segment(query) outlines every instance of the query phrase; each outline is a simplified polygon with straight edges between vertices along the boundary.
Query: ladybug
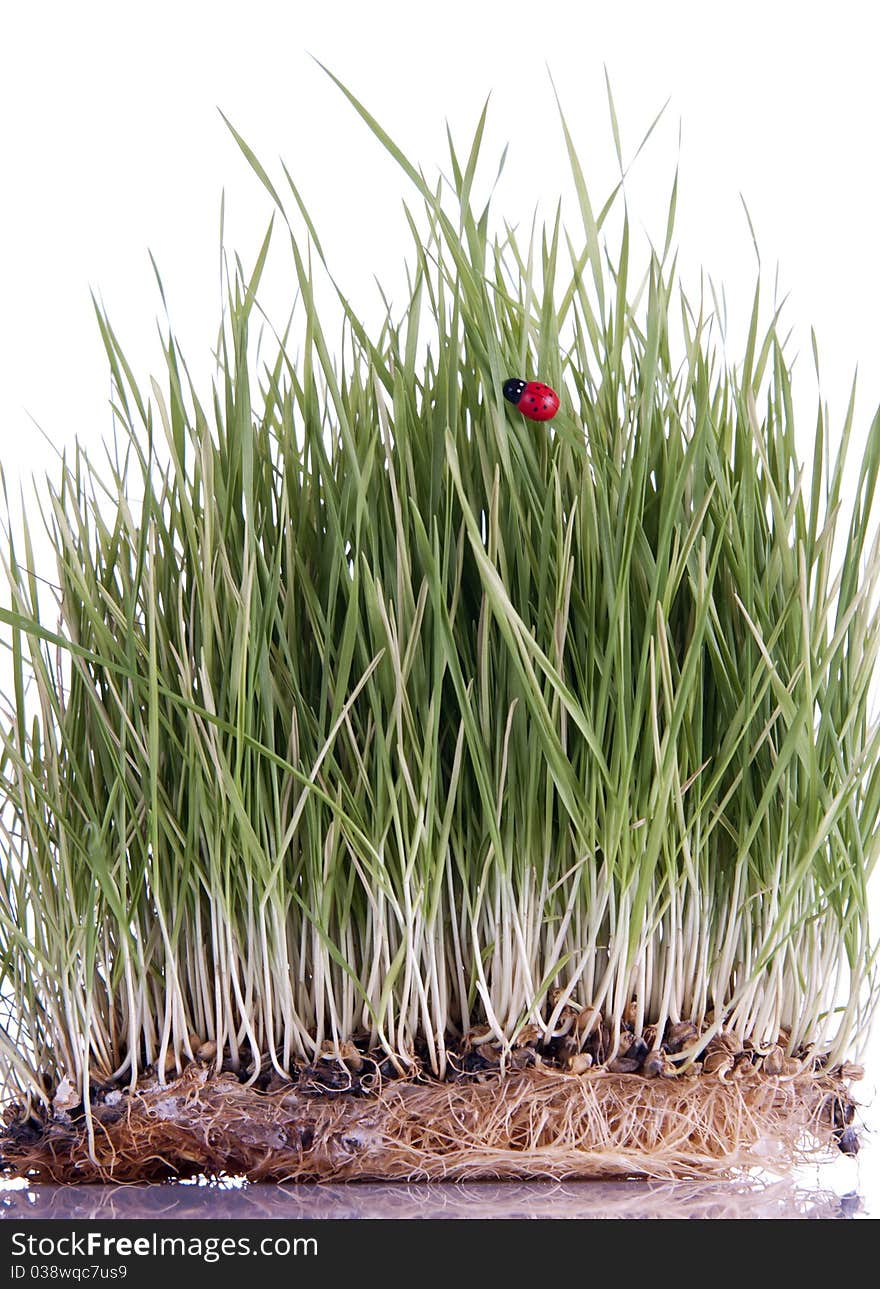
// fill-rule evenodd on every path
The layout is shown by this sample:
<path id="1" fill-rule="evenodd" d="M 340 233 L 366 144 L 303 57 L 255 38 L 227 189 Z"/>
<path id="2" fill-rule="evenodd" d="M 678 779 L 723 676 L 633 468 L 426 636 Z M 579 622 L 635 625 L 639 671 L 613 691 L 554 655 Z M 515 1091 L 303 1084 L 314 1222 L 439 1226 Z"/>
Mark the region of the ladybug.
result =
<path id="1" fill-rule="evenodd" d="M 516 407 L 528 419 L 541 422 L 551 420 L 558 411 L 560 403 L 559 396 L 549 385 L 535 381 L 527 382 L 518 378 L 511 378 L 505 381 L 502 390 L 504 397 Z"/>

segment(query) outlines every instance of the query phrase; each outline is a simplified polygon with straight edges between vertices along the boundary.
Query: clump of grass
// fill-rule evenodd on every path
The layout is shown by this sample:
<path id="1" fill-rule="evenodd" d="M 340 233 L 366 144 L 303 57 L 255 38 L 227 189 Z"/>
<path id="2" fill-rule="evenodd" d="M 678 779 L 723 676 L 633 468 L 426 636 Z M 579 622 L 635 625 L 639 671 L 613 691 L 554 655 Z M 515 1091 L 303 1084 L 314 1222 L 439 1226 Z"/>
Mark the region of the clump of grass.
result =
<path id="1" fill-rule="evenodd" d="M 258 1077 L 361 1039 L 405 1069 L 416 1059 L 442 1077 L 450 1045 L 479 1029 L 505 1053 L 528 1026 L 549 1041 L 570 1009 L 602 1012 L 613 1058 L 625 1026 L 658 1044 L 669 1022 L 694 1021 L 703 1045 L 723 1027 L 759 1046 L 784 1035 L 790 1053 L 840 1060 L 863 1037 L 877 990 L 867 891 L 878 853 L 880 739 L 868 696 L 878 645 L 878 531 L 871 518 L 880 458 L 880 414 L 869 427 L 851 514 L 841 498 L 854 406 L 850 403 L 836 449 L 820 406 L 808 474 L 797 455 L 790 366 L 774 319 L 762 328 L 758 292 L 741 363 L 720 361 L 711 313 L 683 296 L 671 254 L 675 193 L 664 244 L 634 283 L 626 211 L 613 249 L 606 234 L 623 192 L 594 209 L 563 120 L 583 229 L 574 240 L 558 218 L 526 243 L 471 200 L 486 114 L 465 157 L 450 149 L 451 179 L 432 188 L 354 98 L 354 107 L 408 173 L 418 198 L 406 306 L 370 335 L 346 301 L 342 344 L 325 334 L 314 296 L 324 253 L 290 176 L 293 215 L 241 138 L 289 233 L 300 298 L 268 361 L 255 362 L 250 341 L 272 224 L 251 273 L 230 274 L 212 390 L 196 390 L 174 337 L 167 337 L 164 379 L 142 393 L 106 314 L 97 315 L 113 378 L 117 436 L 100 465 L 79 446 L 43 489 L 43 516 L 57 559 L 55 598 L 36 577 L 28 523 L 5 546 L 8 604 L 0 611 L 15 682 L 1 739 L 0 971 L 6 1010 L 0 1054 L 10 1085 L 45 1103 L 63 1074 L 87 1100 L 90 1081 L 181 1069 L 200 1047 Z M 513 373 L 550 382 L 563 400 L 552 426 L 531 425 L 504 403 L 500 386 Z"/>

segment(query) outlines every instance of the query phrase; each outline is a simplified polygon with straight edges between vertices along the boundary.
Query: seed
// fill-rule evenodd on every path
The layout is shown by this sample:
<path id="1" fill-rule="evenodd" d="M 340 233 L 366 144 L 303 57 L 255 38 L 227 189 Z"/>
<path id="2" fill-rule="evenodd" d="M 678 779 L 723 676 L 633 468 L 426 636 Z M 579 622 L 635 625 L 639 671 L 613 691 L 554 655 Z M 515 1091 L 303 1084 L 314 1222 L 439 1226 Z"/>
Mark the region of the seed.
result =
<path id="1" fill-rule="evenodd" d="M 579 1052 L 571 1056 L 566 1063 L 566 1067 L 570 1073 L 577 1075 L 582 1074 L 591 1067 L 593 1063 L 592 1058 L 589 1053 Z"/>
<path id="2" fill-rule="evenodd" d="M 784 1056 L 781 1047 L 776 1046 L 764 1057 L 763 1066 L 764 1072 L 770 1075 L 779 1075 L 783 1072 Z"/>
<path id="3" fill-rule="evenodd" d="M 593 1033 L 601 1023 L 602 1018 L 601 1013 L 598 1009 L 589 1006 L 584 1008 L 578 1013 L 574 1023 L 574 1028 L 579 1035 L 586 1037 Z"/>
<path id="4" fill-rule="evenodd" d="M 537 1025 L 531 1024 L 523 1027 L 517 1035 L 514 1041 L 514 1048 L 520 1048 L 532 1046 L 538 1043 L 542 1034 L 541 1030 Z"/>
<path id="5" fill-rule="evenodd" d="M 734 1034 L 729 1031 L 721 1031 L 710 1040 L 707 1046 L 707 1052 L 724 1051 L 731 1055 L 738 1055 L 742 1050 L 742 1045 L 740 1041 Z"/>
<path id="6" fill-rule="evenodd" d="M 640 1062 L 625 1056 L 618 1056 L 607 1067 L 610 1072 L 617 1074 L 625 1074 L 637 1072 L 640 1066 Z"/>
<path id="7" fill-rule="evenodd" d="M 840 1135 L 837 1142 L 839 1150 L 844 1154 L 850 1156 L 854 1156 L 858 1154 L 860 1147 L 859 1137 L 853 1128 L 847 1127 Z"/>
<path id="8" fill-rule="evenodd" d="M 555 1027 L 551 1032 L 551 1037 L 561 1037 L 567 1035 L 571 1030 L 579 1013 L 572 1007 L 567 1005 L 563 1009 L 559 1017 Z"/>
<path id="9" fill-rule="evenodd" d="M 698 1037 L 697 1027 L 690 1021 L 672 1023 L 667 1026 L 665 1043 L 670 1052 L 678 1052 Z"/>
<path id="10" fill-rule="evenodd" d="M 200 1045 L 196 1051 L 195 1055 L 199 1061 L 208 1062 L 215 1060 L 217 1052 L 217 1043 L 213 1040 L 208 1040 Z"/>
<path id="11" fill-rule="evenodd" d="M 628 1048 L 626 1054 L 628 1059 L 636 1061 L 640 1068 L 648 1054 L 648 1047 L 643 1038 L 638 1037 L 633 1039 Z"/>
<path id="12" fill-rule="evenodd" d="M 708 1075 L 714 1074 L 723 1075 L 733 1068 L 733 1058 L 729 1052 L 723 1049 L 706 1053 L 703 1063 L 703 1072 Z"/>
<path id="13" fill-rule="evenodd" d="M 363 1066 L 363 1059 L 360 1052 L 353 1042 L 349 1041 L 345 1041 L 340 1046 L 339 1051 L 341 1059 L 355 1072 L 360 1071 Z"/>
<path id="14" fill-rule="evenodd" d="M 620 1034 L 619 1039 L 617 1056 L 628 1056 L 631 1048 L 635 1043 L 635 1039 L 633 1035 L 627 1031 L 624 1031 Z"/>
<path id="15" fill-rule="evenodd" d="M 662 1074 L 667 1063 L 667 1059 L 664 1054 L 656 1050 L 649 1053 L 643 1062 L 641 1068 L 641 1073 L 647 1078 L 652 1078 L 657 1077 Z"/>

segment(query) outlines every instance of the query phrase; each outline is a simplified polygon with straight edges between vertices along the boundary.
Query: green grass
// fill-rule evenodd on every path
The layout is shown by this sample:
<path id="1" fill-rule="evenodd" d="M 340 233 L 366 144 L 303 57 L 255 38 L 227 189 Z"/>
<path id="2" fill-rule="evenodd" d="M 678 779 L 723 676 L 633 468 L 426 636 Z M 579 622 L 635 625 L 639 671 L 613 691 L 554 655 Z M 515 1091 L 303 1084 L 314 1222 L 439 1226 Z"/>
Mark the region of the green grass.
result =
<path id="1" fill-rule="evenodd" d="M 798 459 L 791 370 L 774 320 L 764 328 L 758 294 L 741 363 L 720 361 L 711 314 L 682 295 L 671 254 L 675 193 L 662 250 L 634 282 L 622 189 L 594 207 L 563 121 L 583 227 L 573 236 L 556 219 L 529 243 L 471 200 L 484 126 L 433 188 L 353 98 L 354 107 L 409 174 L 416 198 L 407 305 L 369 335 L 348 305 L 342 342 L 324 332 L 315 299 L 324 254 L 290 176 L 283 181 L 290 211 L 244 142 L 238 141 L 278 208 L 252 271 L 228 274 L 214 388 L 197 391 L 173 336 L 149 396 L 139 389 L 107 316 L 97 315 L 114 383 L 117 436 L 99 465 L 79 446 L 38 493 L 57 560 L 55 599 L 37 579 L 28 525 L 19 525 L 2 552 L 9 587 L 0 615 L 14 683 L 0 737 L 0 973 L 6 1012 L 0 1054 L 10 1085 L 42 1099 L 63 1071 L 76 1083 L 186 1061 L 195 1034 L 247 1067 L 282 1070 L 356 1034 L 407 1062 L 418 1045 L 439 1074 L 454 1036 L 486 1024 L 503 1044 L 529 1023 L 551 1034 L 567 1002 L 599 1007 L 617 1030 L 634 998 L 637 1026 L 686 1018 L 765 1042 L 787 1027 L 791 1045 L 842 1059 L 864 1036 L 877 988 L 867 889 L 878 851 L 880 737 L 868 701 L 878 642 L 878 533 L 871 516 L 880 459 L 880 414 L 868 429 L 852 510 L 841 499 L 854 407 L 833 437 L 820 406 L 808 472 Z M 272 235 L 290 231 L 300 300 L 269 361 L 252 357 L 260 281 Z M 521 373 L 559 389 L 563 406 L 552 425 L 529 424 L 500 395 L 504 378 Z"/>

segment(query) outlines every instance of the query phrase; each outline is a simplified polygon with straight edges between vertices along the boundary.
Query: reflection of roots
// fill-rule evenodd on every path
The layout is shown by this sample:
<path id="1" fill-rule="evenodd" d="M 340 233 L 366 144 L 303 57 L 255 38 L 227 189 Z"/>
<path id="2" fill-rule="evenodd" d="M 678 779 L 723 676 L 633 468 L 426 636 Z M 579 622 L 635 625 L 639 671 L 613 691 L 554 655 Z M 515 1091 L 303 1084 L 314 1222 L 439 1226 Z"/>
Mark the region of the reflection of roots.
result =
<path id="1" fill-rule="evenodd" d="M 93 1106 L 93 1150 L 90 1156 L 86 1122 L 14 1123 L 0 1138 L 4 1170 L 43 1181 L 143 1181 L 198 1174 L 245 1175 L 253 1181 L 370 1179 L 664 1177 L 722 1176 L 754 1165 L 779 1172 L 833 1148 L 840 1108 L 848 1105 L 846 1084 L 831 1073 L 811 1073 L 783 1078 L 759 1073 L 731 1081 L 702 1073 L 658 1080 L 594 1069 L 580 1076 L 532 1069 L 455 1083 L 396 1081 L 369 1096 L 326 1093 L 312 1096 L 294 1088 L 262 1093 L 195 1064 L 164 1087 L 152 1080 L 114 1105 Z"/>
<path id="2" fill-rule="evenodd" d="M 854 1193 L 839 1195 L 829 1188 L 819 1189 L 809 1178 L 799 1185 L 793 1178 L 760 1179 L 753 1174 L 739 1179 L 651 1180 L 561 1180 L 541 1178 L 535 1180 L 411 1182 L 392 1181 L 347 1183 L 242 1185 L 238 1179 L 203 1185 L 182 1182 L 77 1186 L 46 1184 L 7 1189 L 0 1198 L 0 1215 L 4 1219 L 54 1219 L 104 1221 L 185 1219 L 190 1220 L 295 1220 L 371 1218 L 592 1219 L 652 1218 L 661 1219 L 849 1218 L 863 1212 L 863 1201 Z"/>

